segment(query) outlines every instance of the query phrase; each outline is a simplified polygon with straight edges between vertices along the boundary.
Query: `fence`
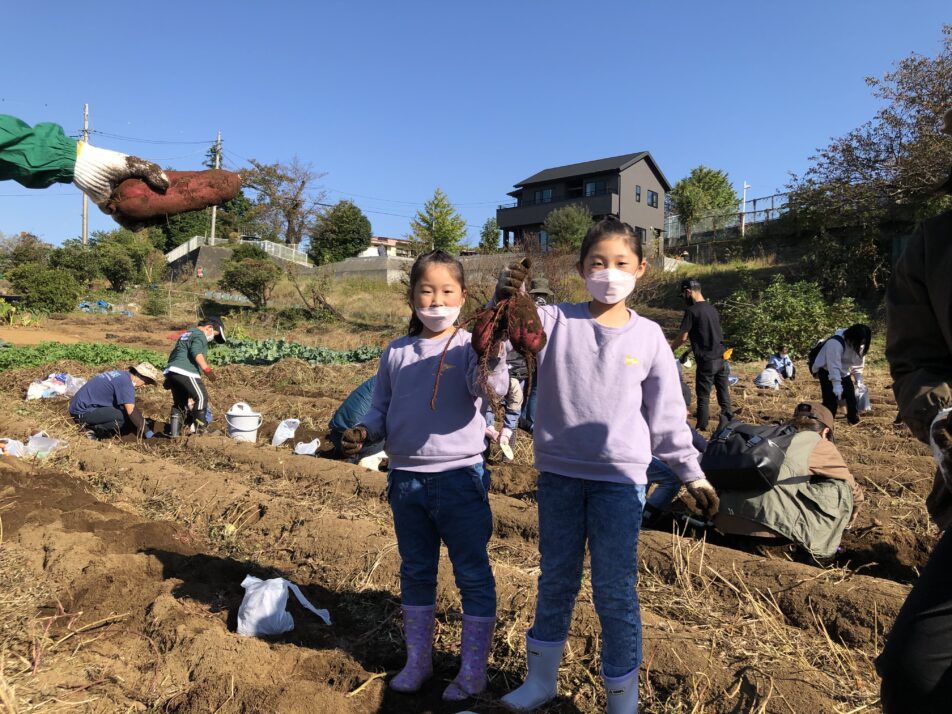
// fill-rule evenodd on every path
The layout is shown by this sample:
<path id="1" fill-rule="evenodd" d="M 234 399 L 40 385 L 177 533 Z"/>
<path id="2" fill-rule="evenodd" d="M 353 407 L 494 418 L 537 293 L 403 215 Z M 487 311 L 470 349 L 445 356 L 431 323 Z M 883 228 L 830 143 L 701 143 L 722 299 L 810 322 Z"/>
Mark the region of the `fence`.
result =
<path id="1" fill-rule="evenodd" d="M 242 242 L 254 245 L 262 249 L 268 254 L 281 260 L 309 267 L 311 263 L 306 254 L 294 248 L 284 245 L 277 244 L 271 241 L 260 240 Z M 221 246 L 232 245 L 226 240 L 218 239 L 202 236 L 195 236 L 165 254 L 166 261 L 170 264 L 187 255 L 203 245 L 212 246 Z"/>
<path id="2" fill-rule="evenodd" d="M 741 231 L 741 227 L 770 222 L 779 218 L 786 210 L 788 193 L 778 193 L 769 196 L 748 199 L 743 207 L 743 211 L 710 214 L 699 218 L 692 225 L 692 242 L 703 236 L 704 240 L 715 239 L 720 236 L 733 236 Z M 664 242 L 666 248 L 686 241 L 686 228 L 676 214 L 665 217 Z"/>

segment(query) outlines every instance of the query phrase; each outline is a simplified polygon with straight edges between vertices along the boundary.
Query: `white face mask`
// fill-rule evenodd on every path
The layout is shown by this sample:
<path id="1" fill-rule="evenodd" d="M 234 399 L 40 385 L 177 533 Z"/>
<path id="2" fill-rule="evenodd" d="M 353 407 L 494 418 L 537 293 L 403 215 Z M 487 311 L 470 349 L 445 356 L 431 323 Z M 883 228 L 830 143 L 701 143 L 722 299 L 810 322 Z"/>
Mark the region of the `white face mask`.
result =
<path id="1" fill-rule="evenodd" d="M 591 273 L 585 279 L 587 289 L 595 300 L 603 304 L 612 305 L 625 300 L 634 290 L 637 281 L 633 274 L 620 270 L 610 268 Z"/>
<path id="2" fill-rule="evenodd" d="M 450 327 L 456 322 L 461 310 L 461 306 L 454 307 L 442 306 L 433 306 L 424 308 L 418 307 L 414 309 L 417 316 L 428 329 L 433 332 L 441 332 Z"/>

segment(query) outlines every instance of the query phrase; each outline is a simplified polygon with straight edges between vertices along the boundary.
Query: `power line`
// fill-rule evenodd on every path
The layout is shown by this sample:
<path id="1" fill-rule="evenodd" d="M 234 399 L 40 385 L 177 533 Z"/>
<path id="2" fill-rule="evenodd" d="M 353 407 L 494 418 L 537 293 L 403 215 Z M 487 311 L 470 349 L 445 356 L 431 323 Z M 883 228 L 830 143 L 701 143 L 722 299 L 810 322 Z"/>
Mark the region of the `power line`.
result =
<path id="1" fill-rule="evenodd" d="M 106 132 L 99 130 L 91 130 L 88 133 L 118 140 L 144 143 L 151 144 L 201 144 L 212 145 L 216 140 L 196 141 L 163 140 L 132 137 Z"/>

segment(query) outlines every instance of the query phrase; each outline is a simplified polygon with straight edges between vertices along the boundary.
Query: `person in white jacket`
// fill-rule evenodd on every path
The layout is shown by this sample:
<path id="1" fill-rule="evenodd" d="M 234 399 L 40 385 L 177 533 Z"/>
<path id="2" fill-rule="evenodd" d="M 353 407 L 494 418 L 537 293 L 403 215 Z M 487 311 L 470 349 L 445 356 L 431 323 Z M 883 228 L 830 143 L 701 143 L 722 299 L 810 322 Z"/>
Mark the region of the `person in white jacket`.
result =
<path id="1" fill-rule="evenodd" d="M 858 383 L 862 384 L 861 376 L 871 339 L 871 330 L 866 324 L 855 324 L 849 328 L 837 330 L 833 335 L 825 340 L 810 368 L 812 373 L 820 382 L 823 404 L 835 417 L 840 399 L 845 400 L 846 404 L 848 422 L 855 425 L 860 421 L 857 403 L 857 397 L 853 379 L 854 374 Z"/>

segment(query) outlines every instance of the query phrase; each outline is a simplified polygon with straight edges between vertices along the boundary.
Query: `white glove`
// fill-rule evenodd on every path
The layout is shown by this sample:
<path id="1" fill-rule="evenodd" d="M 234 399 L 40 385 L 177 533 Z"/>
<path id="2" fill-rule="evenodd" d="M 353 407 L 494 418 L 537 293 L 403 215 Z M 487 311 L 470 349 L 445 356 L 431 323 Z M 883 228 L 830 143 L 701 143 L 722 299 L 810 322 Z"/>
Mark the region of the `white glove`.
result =
<path id="1" fill-rule="evenodd" d="M 842 399 L 843 393 L 843 388 L 842 383 L 837 382 L 833 384 L 833 391 L 834 395 L 838 400 Z"/>
<path id="2" fill-rule="evenodd" d="M 94 147 L 80 140 L 77 144 L 77 157 L 74 169 L 74 184 L 94 201 L 104 212 L 109 213 L 105 206 L 113 191 L 123 180 L 130 178 L 140 178 L 156 191 L 163 192 L 169 187 L 169 180 L 159 165 L 137 157 L 106 149 Z"/>
<path id="3" fill-rule="evenodd" d="M 699 509 L 709 521 L 716 515 L 719 509 L 719 498 L 712 484 L 705 478 L 686 483 L 685 485 L 687 490 L 694 500 Z"/>

